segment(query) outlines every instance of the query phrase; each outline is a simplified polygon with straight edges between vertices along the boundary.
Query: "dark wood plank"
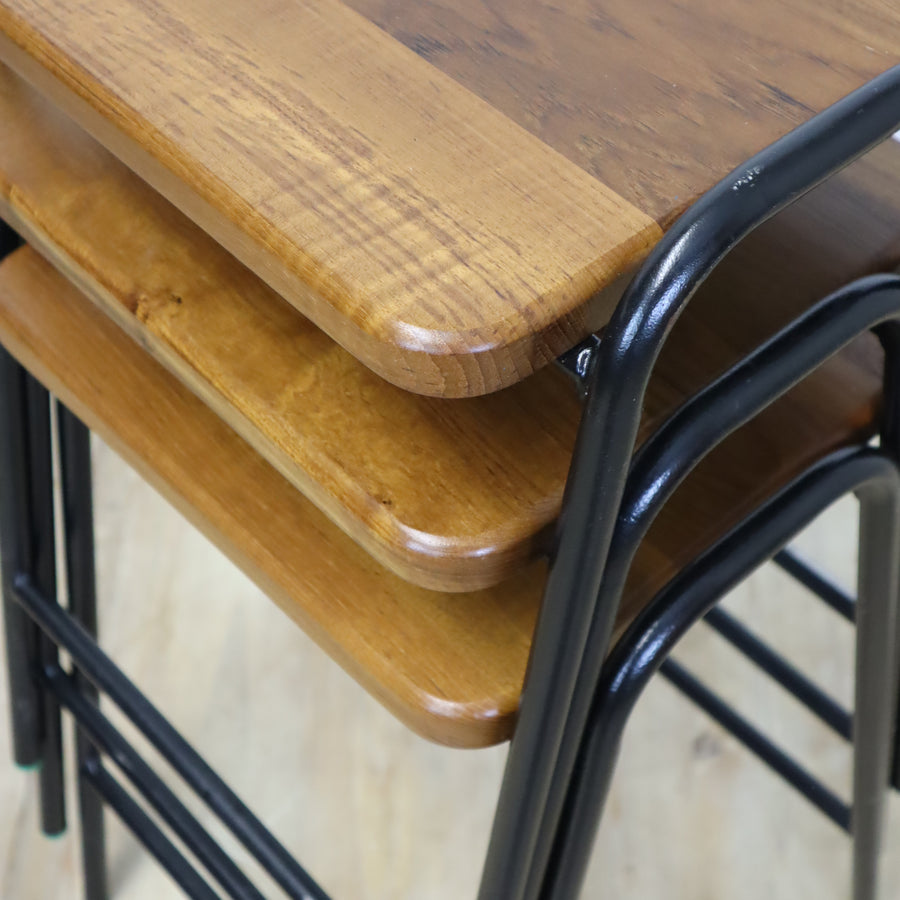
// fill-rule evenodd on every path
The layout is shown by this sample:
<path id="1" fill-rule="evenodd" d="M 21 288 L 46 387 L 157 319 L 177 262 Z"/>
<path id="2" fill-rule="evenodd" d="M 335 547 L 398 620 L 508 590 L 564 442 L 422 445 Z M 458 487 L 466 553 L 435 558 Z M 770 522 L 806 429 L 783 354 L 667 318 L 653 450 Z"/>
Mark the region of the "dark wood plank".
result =
<path id="1" fill-rule="evenodd" d="M 759 149 L 900 60 L 900 7 L 886 0 L 642 0 L 346 0 L 358 11 L 665 226 L 700 194 Z"/>

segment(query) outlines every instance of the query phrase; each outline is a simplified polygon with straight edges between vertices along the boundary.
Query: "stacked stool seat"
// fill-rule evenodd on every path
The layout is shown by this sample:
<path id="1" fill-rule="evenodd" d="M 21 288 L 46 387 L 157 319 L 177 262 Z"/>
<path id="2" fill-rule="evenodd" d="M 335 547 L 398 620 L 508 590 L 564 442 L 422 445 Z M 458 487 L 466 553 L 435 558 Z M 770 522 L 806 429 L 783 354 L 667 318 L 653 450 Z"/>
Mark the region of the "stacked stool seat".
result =
<path id="1" fill-rule="evenodd" d="M 886 786 L 898 665 L 895 645 L 897 488 L 895 277 L 846 282 L 895 268 L 900 258 L 900 158 L 889 142 L 833 174 L 884 134 L 894 75 L 835 107 L 727 177 L 650 251 L 677 210 L 649 215 L 441 75 L 390 92 L 387 112 L 349 95 L 360 50 L 380 48 L 373 71 L 385 83 L 428 68 L 345 7 L 281 9 L 302 32 L 304 54 L 322 62 L 326 37 L 343 34 L 333 78 L 312 63 L 286 78 L 309 117 L 291 132 L 271 78 L 290 50 L 274 16 L 248 42 L 254 76 L 225 68 L 235 105 L 221 102 L 222 127 L 199 135 L 234 142 L 236 157 L 216 156 L 191 130 L 198 111 L 171 86 L 188 72 L 212 91 L 214 63 L 239 45 L 240 10 L 199 7 L 181 22 L 138 0 L 126 0 L 135 22 L 84 8 L 83 45 L 69 39 L 71 3 L 54 15 L 13 0 L 0 6 L 0 118 L 0 207 L 6 255 L 0 266 L 0 342 L 3 346 L 4 592 L 18 762 L 40 764 L 43 827 L 53 834 L 65 825 L 59 706 L 76 717 L 88 897 L 105 895 L 101 804 L 112 807 L 191 897 L 214 896 L 206 880 L 113 778 L 103 758 L 125 759 L 129 779 L 228 894 L 255 898 L 254 888 L 96 709 L 97 688 L 120 705 L 292 896 L 325 895 L 86 636 L 95 629 L 88 429 L 101 436 L 201 529 L 373 696 L 419 735 L 449 746 L 476 747 L 514 740 L 481 891 L 483 900 L 573 897 L 613 763 L 615 683 L 653 639 L 658 654 L 720 596 L 722 586 L 779 549 L 780 521 L 801 522 L 835 484 L 865 494 L 856 724 L 841 712 L 837 729 L 860 744 L 853 809 L 800 788 L 856 838 L 855 898 L 869 900 L 876 884 L 879 794 Z M 199 29 L 208 42 L 162 63 L 155 80 L 111 51 L 97 64 L 107 29 L 125 29 L 125 44 L 175 32 L 189 49 Z M 850 121 L 854 102 L 876 122 L 845 149 L 829 124 Z M 832 177 L 742 241 L 748 231 L 819 181 L 796 161 L 809 133 L 811 170 Z M 55 522 L 63 536 L 71 617 L 57 605 Z M 239 113 L 246 79 L 267 98 L 258 121 Z M 284 141 L 258 157 L 253 134 L 265 125 Z M 872 309 L 840 340 L 828 336 L 856 309 Z M 663 285 L 668 252 L 692 274 Z M 59 456 L 62 502 L 50 490 L 54 453 Z M 680 308 L 715 267 L 683 316 Z M 616 347 L 635 344 L 635 365 Z M 264 37 L 272 57 L 253 56 Z M 683 615 L 666 631 L 668 609 Z M 337 128 L 342 114 L 360 129 Z"/>

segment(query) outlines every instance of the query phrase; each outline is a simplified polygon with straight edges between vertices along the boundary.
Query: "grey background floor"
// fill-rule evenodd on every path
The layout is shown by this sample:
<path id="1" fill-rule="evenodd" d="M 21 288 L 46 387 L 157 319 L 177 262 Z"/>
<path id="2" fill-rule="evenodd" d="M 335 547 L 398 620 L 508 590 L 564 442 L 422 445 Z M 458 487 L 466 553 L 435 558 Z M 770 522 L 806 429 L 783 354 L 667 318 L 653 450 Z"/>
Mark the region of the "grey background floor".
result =
<path id="1" fill-rule="evenodd" d="M 432 746 L 410 733 L 363 692 L 228 562 L 102 444 L 94 442 L 102 644 L 338 900 L 454 900 L 474 896 L 506 750 L 458 751 Z M 630 724 L 617 777 L 592 861 L 587 898 L 698 900 L 758 898 L 838 898 L 847 896 L 850 846 L 844 836 L 665 683 L 652 684 Z M 851 757 L 845 745 L 701 625 L 684 642 L 677 655 L 846 795 Z M 850 705 L 852 630 L 769 565 L 729 598 L 726 605 Z M 79 897 L 79 864 L 74 833 L 51 842 L 37 836 L 34 777 L 0 764 L 0 899 L 5 900 L 66 900 Z M 175 888 L 109 815 L 111 874 L 115 900 L 176 898 Z M 836 506 L 797 543 L 847 586 L 855 572 L 855 504 L 849 499 Z M 892 823 L 887 839 L 885 898 L 900 893 L 900 831 Z M 9 754 L 5 682 L 0 699 L 0 754 Z M 892 799 L 892 821 L 900 822 Z"/>

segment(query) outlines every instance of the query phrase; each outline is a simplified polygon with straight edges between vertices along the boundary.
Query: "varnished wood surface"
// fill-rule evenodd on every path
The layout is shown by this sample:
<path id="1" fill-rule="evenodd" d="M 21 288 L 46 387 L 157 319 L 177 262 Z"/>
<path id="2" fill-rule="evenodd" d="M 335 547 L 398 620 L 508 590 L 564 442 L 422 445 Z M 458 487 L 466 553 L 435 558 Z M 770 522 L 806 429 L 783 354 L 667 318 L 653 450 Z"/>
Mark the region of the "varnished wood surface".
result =
<path id="1" fill-rule="evenodd" d="M 540 564 L 498 589 L 472 594 L 436 594 L 413 586 L 388 572 L 328 521 L 223 422 L 32 251 L 18 251 L 1 266 L 0 331 L 4 345 L 246 571 L 304 629 L 403 720 L 428 737 L 451 744 L 488 744 L 508 735 L 524 668 L 531 624 L 543 577 Z M 210 597 L 210 616 L 215 616 L 215 597 Z"/>
<path id="2" fill-rule="evenodd" d="M 442 743 L 466 746 L 486 745 L 510 736 L 544 574 L 540 563 L 489 591 L 449 595 L 417 589 L 386 571 L 341 533 L 215 415 L 30 249 L 17 251 L 0 266 L 0 338 L 3 344 L 232 557 L 286 612 L 396 715 L 418 732 Z M 671 573 L 797 469 L 826 449 L 870 432 L 878 381 L 844 354 L 720 448 L 685 485 L 655 525 L 638 558 L 618 627 L 622 627 Z"/>
<path id="3" fill-rule="evenodd" d="M 50 96 L 325 331 L 385 378 L 416 392 L 454 396 L 480 394 L 520 380 L 605 321 L 615 300 L 597 291 L 634 266 L 661 233 L 650 217 L 341 3 L 223 0 L 8 0 L 0 5 L 0 56 Z"/>
<path id="4" fill-rule="evenodd" d="M 506 578 L 543 550 L 547 529 L 557 516 L 580 410 L 576 393 L 566 376 L 552 367 L 500 393 L 450 402 L 411 394 L 385 382 L 343 350 L 101 147 L 9 71 L 0 67 L 0 172 L 0 212 L 126 330 L 206 402 L 277 469 L 378 560 L 408 580 L 438 590 L 473 590 Z"/>
<path id="5" fill-rule="evenodd" d="M 381 32 L 340 4 L 208 3 L 178 7 L 173 0 L 106 0 L 102 3 L 12 0 L 0 6 L 1 52 L 270 283 L 375 370 L 412 390 L 453 396 L 488 391 L 521 378 L 606 318 L 610 296 L 580 307 L 595 288 L 634 262 L 657 233 L 647 219 L 666 224 L 713 182 L 756 150 L 897 61 L 900 17 L 884 0 L 692 3 L 513 3 L 413 4 L 403 0 L 356 0 L 355 7 L 386 30 Z M 433 63 L 432 67 L 397 45 L 388 32 Z"/>
<path id="6" fill-rule="evenodd" d="M 574 393 L 561 374 L 549 370 L 495 395 L 451 402 L 418 397 L 388 385 L 338 347 L 9 71 L 0 70 L 0 119 L 10 124 L 0 135 L 0 211 L 109 314 L 333 520 L 381 562 L 415 584 L 439 590 L 474 590 L 508 577 L 545 549 L 549 528 L 558 511 L 579 412 Z M 896 263 L 900 255 L 900 148 L 888 144 L 817 192 L 743 246 L 679 324 L 648 395 L 644 434 L 679 402 L 817 298 L 849 278 Z"/>
<path id="7" fill-rule="evenodd" d="M 662 224 L 668 224 L 704 191 L 757 151 L 900 60 L 900 8 L 889 0 L 614 0 L 346 0 L 358 11 Z"/>

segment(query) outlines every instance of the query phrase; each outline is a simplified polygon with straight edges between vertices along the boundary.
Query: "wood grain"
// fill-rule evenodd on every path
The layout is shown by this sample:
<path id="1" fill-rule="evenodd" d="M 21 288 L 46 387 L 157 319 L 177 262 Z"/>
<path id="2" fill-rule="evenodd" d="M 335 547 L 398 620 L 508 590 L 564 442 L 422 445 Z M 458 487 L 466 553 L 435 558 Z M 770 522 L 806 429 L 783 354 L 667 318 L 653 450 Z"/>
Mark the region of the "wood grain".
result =
<path id="1" fill-rule="evenodd" d="M 22 249 L 0 264 L 0 337 L 4 345 L 244 569 L 274 600 L 348 671 L 410 727 L 434 740 L 460 747 L 498 742 L 511 734 L 545 570 L 539 563 L 489 591 L 449 595 L 416 588 L 387 572 L 329 522 L 221 420 L 30 249 Z M 638 558 L 618 626 L 619 631 L 675 568 L 735 521 L 790 473 L 827 449 L 871 432 L 878 381 L 843 354 L 726 443 L 691 477 L 655 525 Z"/>
<path id="2" fill-rule="evenodd" d="M 0 133 L 0 214 L 16 225 L 47 257 L 349 535 L 388 568 L 422 587 L 452 591 L 480 589 L 508 577 L 544 550 L 559 507 L 579 412 L 574 393 L 559 373 L 549 369 L 499 394 L 451 402 L 414 396 L 383 382 L 333 343 L 166 202 L 11 73 L 0 68 L 0 118 L 11 126 Z M 887 144 L 750 239 L 722 269 L 680 323 L 651 384 L 643 431 L 654 428 L 679 402 L 827 291 L 850 278 L 900 259 L 900 151 Z"/>
<path id="3" fill-rule="evenodd" d="M 4 345 L 250 575 L 283 609 L 408 724 L 433 739 L 459 744 L 491 743 L 509 734 L 509 714 L 515 709 L 529 641 L 529 630 L 543 579 L 540 564 L 496 590 L 471 594 L 439 594 L 414 587 L 388 572 L 328 521 L 226 425 L 31 250 L 17 252 L 0 266 L 0 331 Z"/>
<path id="4" fill-rule="evenodd" d="M 210 406 L 301 491 L 380 562 L 411 582 L 436 590 L 473 590 L 498 582 L 544 551 L 548 529 L 557 515 L 581 407 L 569 379 L 552 367 L 500 393 L 450 402 L 416 395 L 392 386 L 356 361 L 99 145 L 8 70 L 0 68 L 0 120 L 10 125 L 0 131 L 0 212 L 126 330 Z"/>
<path id="5" fill-rule="evenodd" d="M 888 0 L 697 0 L 687 3 L 670 0 L 456 0 L 346 0 L 358 11 L 665 226 L 708 188 L 758 150 L 900 60 L 900 9 Z"/>
<path id="6" fill-rule="evenodd" d="M 614 300 L 599 291 L 635 265 L 660 234 L 655 223 L 612 191 L 341 3 L 144 0 L 9 0 L 0 5 L 0 57 L 43 90 L 233 253 L 346 348 L 387 379 L 416 392 L 454 396 L 483 393 L 519 381 L 607 320 Z"/>

